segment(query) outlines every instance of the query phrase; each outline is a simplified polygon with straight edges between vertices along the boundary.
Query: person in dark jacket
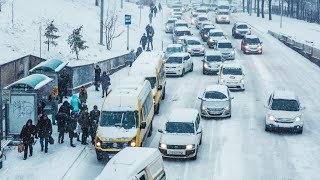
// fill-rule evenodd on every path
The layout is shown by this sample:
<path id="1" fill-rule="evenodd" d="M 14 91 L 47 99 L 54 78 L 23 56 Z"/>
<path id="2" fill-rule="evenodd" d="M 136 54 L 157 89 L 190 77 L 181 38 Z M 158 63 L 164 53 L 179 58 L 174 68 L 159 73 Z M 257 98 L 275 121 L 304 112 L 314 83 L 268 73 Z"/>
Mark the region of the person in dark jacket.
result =
<path id="1" fill-rule="evenodd" d="M 59 109 L 59 113 L 65 113 L 69 118 L 70 114 L 72 109 L 73 111 L 73 107 L 68 101 L 64 101 L 60 108 Z"/>
<path id="2" fill-rule="evenodd" d="M 83 86 L 81 86 L 79 94 L 79 99 L 81 103 L 81 104 L 86 103 L 88 95 L 87 92 L 86 88 Z"/>
<path id="3" fill-rule="evenodd" d="M 147 43 L 148 41 L 147 51 L 150 51 L 150 46 L 149 46 L 151 43 L 151 50 L 153 50 L 153 42 L 154 30 L 151 24 L 148 29 L 147 36 L 147 41 L 148 39 Z"/>
<path id="4" fill-rule="evenodd" d="M 95 70 L 95 90 L 98 91 L 99 91 L 100 81 L 101 71 L 101 67 L 100 69 L 99 65 L 96 65 Z"/>
<path id="5" fill-rule="evenodd" d="M 44 114 L 44 110 L 46 105 L 43 100 L 40 100 L 37 108 L 38 112 L 38 118 L 39 118 Z"/>
<path id="6" fill-rule="evenodd" d="M 45 150 L 45 153 L 49 152 L 48 151 L 48 144 L 49 138 L 52 134 L 52 126 L 51 121 L 45 113 L 39 120 L 37 125 L 37 129 L 38 135 L 40 139 L 41 151 Z M 43 144 L 43 141 L 45 141 L 45 144 Z"/>
<path id="7" fill-rule="evenodd" d="M 30 119 L 29 119 L 26 124 L 27 125 L 24 125 L 22 129 L 20 134 L 20 138 L 22 139 L 24 146 L 24 160 L 28 159 L 27 158 L 28 150 L 28 148 L 30 152 L 29 156 L 32 156 L 33 152 L 33 146 L 32 146 L 34 142 L 34 138 L 36 135 L 36 129 L 35 125 L 32 124 L 32 120 Z"/>
<path id="8" fill-rule="evenodd" d="M 61 113 L 61 112 L 57 114 L 56 117 L 58 128 L 59 135 L 58 139 L 58 143 L 62 143 L 60 144 L 64 143 L 64 134 L 66 130 L 66 122 L 68 119 L 68 115 L 67 117 L 66 113 Z"/>
<path id="9" fill-rule="evenodd" d="M 69 84 L 70 78 L 68 74 L 66 69 L 63 69 L 62 73 L 59 78 L 58 81 L 59 79 L 59 88 L 60 92 L 59 96 L 62 101 L 63 97 L 64 95 L 66 99 L 67 97 L 68 86 Z"/>
<path id="10" fill-rule="evenodd" d="M 162 10 L 162 7 L 160 2 L 158 5 L 159 12 L 163 11 Z"/>
<path id="11" fill-rule="evenodd" d="M 144 33 L 140 40 L 140 44 L 142 45 L 142 49 L 145 50 L 145 47 L 147 43 L 147 38 L 145 33 Z"/>
<path id="12" fill-rule="evenodd" d="M 102 90 L 102 98 L 105 98 L 103 97 L 108 95 L 108 89 L 111 84 L 110 82 L 110 78 L 109 75 L 107 75 L 106 71 L 104 71 L 100 79 L 101 80 Z"/>
<path id="13" fill-rule="evenodd" d="M 94 144 L 94 143 L 96 132 L 98 126 L 98 122 L 100 117 L 100 111 L 99 111 L 97 106 L 95 104 L 93 108 L 93 109 L 90 113 L 90 122 L 89 133 L 91 137 L 91 142 L 93 146 Z"/>
<path id="14" fill-rule="evenodd" d="M 75 132 L 77 126 L 78 114 L 74 112 L 71 112 L 71 114 L 69 118 L 68 118 L 66 122 L 67 130 L 69 134 L 70 142 L 70 146 L 72 147 L 76 147 L 73 143 L 73 138 L 77 137 L 77 134 Z"/>
<path id="15" fill-rule="evenodd" d="M 155 18 L 158 11 L 156 6 L 154 6 L 154 16 Z"/>
<path id="16" fill-rule="evenodd" d="M 82 137 L 81 144 L 85 145 L 89 144 L 87 143 L 88 131 L 90 124 L 88 109 L 89 108 L 86 108 L 80 112 L 79 119 L 78 121 L 81 127 L 82 133 Z"/>
<path id="17" fill-rule="evenodd" d="M 148 24 L 145 28 L 146 34 L 148 34 L 150 26 L 150 24 Z"/>

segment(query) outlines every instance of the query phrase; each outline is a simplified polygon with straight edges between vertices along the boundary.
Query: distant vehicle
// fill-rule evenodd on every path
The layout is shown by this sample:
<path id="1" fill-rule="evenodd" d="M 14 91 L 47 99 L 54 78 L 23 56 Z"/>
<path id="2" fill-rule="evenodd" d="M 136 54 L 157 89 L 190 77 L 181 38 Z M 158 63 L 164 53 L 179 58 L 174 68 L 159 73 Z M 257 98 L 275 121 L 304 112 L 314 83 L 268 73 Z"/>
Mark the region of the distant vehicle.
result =
<path id="1" fill-rule="evenodd" d="M 171 15 L 171 17 L 176 16 L 182 16 L 184 14 L 181 12 L 172 12 Z"/>
<path id="2" fill-rule="evenodd" d="M 170 158 L 191 158 L 196 161 L 199 149 L 202 142 L 202 129 L 200 125 L 200 116 L 197 110 L 189 108 L 182 108 L 180 109 L 173 109 L 171 114 L 169 116 L 168 120 L 165 124 L 163 129 L 158 130 L 161 134 L 159 145 L 159 149 L 163 157 Z"/>
<path id="3" fill-rule="evenodd" d="M 203 74 L 207 74 L 212 73 L 217 74 L 219 71 L 219 69 L 224 60 L 220 51 L 211 50 L 207 50 L 205 53 L 203 61 Z"/>
<path id="4" fill-rule="evenodd" d="M 198 15 L 195 22 L 196 26 L 197 29 L 201 28 L 200 27 L 201 22 L 205 21 L 209 20 L 208 19 L 207 15 L 203 15 L 201 14 L 199 15 Z"/>
<path id="5" fill-rule="evenodd" d="M 218 6 L 216 5 L 218 4 L 213 3 L 209 3 L 208 6 L 208 11 L 216 11 Z"/>
<path id="6" fill-rule="evenodd" d="M 295 131 L 300 134 L 303 132 L 303 127 L 302 110 L 306 109 L 304 108 L 306 107 L 301 106 L 300 102 L 297 96 L 294 92 L 286 90 L 275 90 L 270 96 L 266 105 L 265 106 L 266 110 L 265 125 L 265 130 L 268 131 L 284 128 L 282 129 L 291 129 Z"/>
<path id="7" fill-rule="evenodd" d="M 200 32 L 201 37 L 204 42 L 207 42 L 207 40 L 209 36 L 209 31 L 215 29 L 215 26 L 213 25 L 205 25 L 204 28 L 201 29 Z"/>
<path id="8" fill-rule="evenodd" d="M 182 13 L 181 9 L 179 8 L 172 8 L 171 11 L 171 13 L 178 12 L 178 13 Z"/>
<path id="9" fill-rule="evenodd" d="M 186 72 L 192 72 L 193 70 L 193 62 L 191 56 L 187 53 L 174 53 L 173 55 L 172 53 L 166 61 L 165 65 L 166 71 L 166 75 L 170 75 L 175 76 L 175 75 L 183 77 L 184 76 Z"/>
<path id="10" fill-rule="evenodd" d="M 165 60 L 172 54 L 180 52 L 185 52 L 184 47 L 182 44 L 169 44 L 166 49 L 164 53 L 164 58 Z"/>
<path id="11" fill-rule="evenodd" d="M 183 44 L 185 47 L 186 52 L 188 52 L 191 56 L 194 55 L 204 55 L 205 51 L 205 47 L 204 46 L 198 38 L 194 37 L 189 37 L 185 39 Z"/>
<path id="12" fill-rule="evenodd" d="M 183 19 L 182 18 L 182 15 L 180 15 L 174 14 L 176 15 L 172 15 L 171 18 L 175 18 L 179 20 Z"/>
<path id="13" fill-rule="evenodd" d="M 223 63 L 220 67 L 218 80 L 218 84 L 225 85 L 230 89 L 233 90 L 245 90 L 244 81 L 244 74 L 241 65 L 236 63 Z"/>
<path id="14" fill-rule="evenodd" d="M 195 4 L 192 4 L 191 10 L 192 8 L 191 14 L 196 13 L 196 11 L 200 6 L 201 5 L 197 3 L 193 3 Z"/>
<path id="15" fill-rule="evenodd" d="M 189 26 L 187 22 L 183 20 L 178 20 L 176 21 L 175 21 L 174 25 L 174 29 L 176 29 L 178 27 L 185 27 L 189 28 Z"/>
<path id="16" fill-rule="evenodd" d="M 220 0 L 219 2 L 218 0 L 217 7 L 217 11 L 230 11 L 231 7 L 230 9 L 230 5 L 229 1 L 224 0 Z"/>
<path id="17" fill-rule="evenodd" d="M 223 57 L 225 58 L 223 59 L 230 60 L 234 60 L 235 58 L 235 49 L 232 45 L 232 44 L 229 40 L 225 39 L 223 40 L 219 40 L 217 44 L 216 49 L 220 51 L 221 52 Z"/>
<path id="18" fill-rule="evenodd" d="M 254 53 L 258 54 L 262 54 L 263 50 L 262 45 L 262 43 L 258 37 L 253 35 L 245 35 L 241 43 L 241 50 L 242 50 L 244 54 Z"/>
<path id="19" fill-rule="evenodd" d="M 174 28 L 174 23 L 179 19 L 175 18 L 169 18 L 165 24 L 165 32 L 168 33 L 172 33 Z"/>
<path id="20" fill-rule="evenodd" d="M 175 29 L 172 38 L 173 39 L 173 43 L 182 43 L 178 41 L 181 36 L 192 36 L 192 34 L 189 28 L 185 27 L 178 27 L 176 28 Z"/>
<path id="21" fill-rule="evenodd" d="M 113 157 L 106 165 L 100 174 L 95 180 L 141 180 L 139 179 L 148 180 L 166 180 L 166 174 L 164 168 L 163 160 L 161 154 L 158 149 L 154 148 L 150 148 L 142 147 L 139 148 L 127 147 Z"/>
<path id="22" fill-rule="evenodd" d="M 199 31 L 200 29 L 199 34 L 201 34 L 201 30 L 205 27 L 203 26 L 210 25 L 214 26 L 213 22 L 212 22 L 208 20 L 204 21 L 203 20 L 200 24 L 200 26 Z"/>
<path id="23" fill-rule="evenodd" d="M 241 23 L 237 22 L 238 23 L 235 23 L 232 29 L 232 36 L 235 38 L 240 37 L 244 37 L 246 35 L 250 35 L 251 33 L 251 29 L 248 24 L 244 23 Z"/>
<path id="24" fill-rule="evenodd" d="M 209 48 L 216 48 L 218 41 L 220 41 L 224 39 L 226 39 L 226 38 L 223 31 L 219 29 L 212 29 L 214 30 L 210 30 L 208 34 L 208 37 L 207 44 Z"/>
<path id="25" fill-rule="evenodd" d="M 191 23 L 193 26 L 196 22 L 196 18 L 198 17 L 198 13 L 195 13 L 191 14 Z"/>
<path id="26" fill-rule="evenodd" d="M 208 11 L 207 7 L 202 7 L 204 6 L 201 7 L 200 5 L 200 7 L 196 9 L 196 13 L 201 14 L 207 14 L 208 12 Z"/>
<path id="27" fill-rule="evenodd" d="M 231 116 L 231 101 L 233 98 L 227 86 L 223 85 L 210 85 L 208 86 L 207 86 L 201 98 L 200 96 L 199 98 L 201 101 L 200 109 L 201 113 L 201 117 L 205 117 L 209 118 L 216 117 L 226 117 L 230 118 Z"/>
<path id="28" fill-rule="evenodd" d="M 227 10 L 220 10 L 216 12 L 216 15 L 215 20 L 217 24 L 223 23 L 230 24 L 230 12 Z"/>
<path id="29" fill-rule="evenodd" d="M 134 79 L 126 84 L 117 86 L 106 98 L 102 108 L 101 116 L 96 134 L 95 146 L 97 159 L 101 161 L 104 157 L 108 159 L 126 147 L 140 147 L 146 140 L 146 138 L 151 136 L 152 132 L 152 123 L 154 115 L 154 108 L 152 94 L 152 89 L 149 81 L 142 79 L 138 79 Z M 144 117 L 140 116 L 143 110 Z M 126 99 L 126 101 L 120 100 L 122 99 Z"/>

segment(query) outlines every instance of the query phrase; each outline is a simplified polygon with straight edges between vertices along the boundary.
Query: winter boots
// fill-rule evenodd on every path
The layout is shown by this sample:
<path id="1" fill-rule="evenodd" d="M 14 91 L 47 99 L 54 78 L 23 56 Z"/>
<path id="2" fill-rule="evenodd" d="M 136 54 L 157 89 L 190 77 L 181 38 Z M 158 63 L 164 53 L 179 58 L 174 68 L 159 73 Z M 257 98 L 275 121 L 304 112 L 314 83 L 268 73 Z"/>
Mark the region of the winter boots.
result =
<path id="1" fill-rule="evenodd" d="M 70 138 L 70 146 L 72 147 L 76 147 L 73 143 L 73 138 Z"/>

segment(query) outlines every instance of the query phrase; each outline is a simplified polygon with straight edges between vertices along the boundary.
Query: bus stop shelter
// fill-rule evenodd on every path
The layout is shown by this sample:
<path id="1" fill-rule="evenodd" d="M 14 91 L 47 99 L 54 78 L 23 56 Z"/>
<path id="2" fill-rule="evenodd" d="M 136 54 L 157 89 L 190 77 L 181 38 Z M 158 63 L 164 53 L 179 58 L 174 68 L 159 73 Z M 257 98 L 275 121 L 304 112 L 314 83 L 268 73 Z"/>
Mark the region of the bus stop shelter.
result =
<path id="1" fill-rule="evenodd" d="M 22 128 L 29 118 L 33 121 L 33 125 L 37 123 L 37 114 L 38 116 L 37 109 L 39 100 L 42 99 L 47 98 L 52 91 L 53 86 L 50 82 L 54 80 L 45 75 L 41 74 L 32 74 L 13 83 L 4 88 L 11 91 L 10 99 L 11 98 L 10 102 L 6 108 L 7 117 L 5 122 L 6 132 L 6 136 L 13 136 L 15 140 L 19 139 L 19 135 Z"/>

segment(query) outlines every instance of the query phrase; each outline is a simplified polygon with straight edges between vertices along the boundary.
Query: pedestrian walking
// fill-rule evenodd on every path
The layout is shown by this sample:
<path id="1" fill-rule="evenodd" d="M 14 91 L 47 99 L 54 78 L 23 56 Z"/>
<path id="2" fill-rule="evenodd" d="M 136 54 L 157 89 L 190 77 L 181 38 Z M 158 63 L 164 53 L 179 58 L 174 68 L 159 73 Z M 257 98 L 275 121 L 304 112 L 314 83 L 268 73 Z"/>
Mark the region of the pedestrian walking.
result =
<path id="1" fill-rule="evenodd" d="M 79 108 L 81 104 L 81 103 L 77 95 L 75 94 L 73 94 L 71 99 L 70 102 L 71 106 L 73 107 L 72 111 L 75 112 L 79 112 L 80 108 Z"/>
<path id="2" fill-rule="evenodd" d="M 80 113 L 78 122 L 81 127 L 82 133 L 81 144 L 85 145 L 89 144 L 87 142 L 89 128 L 90 124 L 88 108 L 84 108 Z"/>
<path id="3" fill-rule="evenodd" d="M 100 112 L 97 107 L 95 104 L 92 111 L 90 111 L 90 122 L 89 133 L 91 137 L 91 142 L 93 146 L 94 144 L 95 137 L 96 135 L 96 131 L 98 126 L 98 122 L 100 117 Z"/>
<path id="4" fill-rule="evenodd" d="M 151 11 L 149 14 L 149 24 L 152 24 L 153 13 Z"/>
<path id="5" fill-rule="evenodd" d="M 29 148 L 29 156 L 31 157 L 33 154 L 33 147 L 34 139 L 36 136 L 36 129 L 35 125 L 32 124 L 32 120 L 30 118 L 25 125 L 23 127 L 20 134 L 20 138 L 21 138 L 24 145 L 24 160 L 28 159 L 27 158 L 28 150 Z"/>
<path id="6" fill-rule="evenodd" d="M 145 27 L 146 34 L 148 34 L 150 26 L 150 24 L 146 24 L 148 25 Z"/>
<path id="7" fill-rule="evenodd" d="M 48 151 L 48 143 L 50 136 L 51 138 L 52 132 L 52 126 L 51 121 L 45 113 L 39 120 L 37 125 L 37 129 L 38 135 L 40 139 L 41 151 L 45 150 L 45 153 L 49 152 Z"/>
<path id="8" fill-rule="evenodd" d="M 79 94 L 79 99 L 81 104 L 82 104 L 86 103 L 88 95 L 87 92 L 86 88 L 83 86 L 81 86 Z"/>
<path id="9" fill-rule="evenodd" d="M 59 87 L 60 93 L 59 91 L 59 96 L 62 101 L 63 97 L 67 98 L 68 90 L 68 89 L 70 78 L 67 72 L 66 68 L 64 68 L 61 75 L 60 76 L 58 80 Z"/>
<path id="10" fill-rule="evenodd" d="M 60 108 L 59 109 L 59 113 L 65 113 L 69 118 L 70 116 L 70 114 L 73 109 L 73 107 L 68 101 L 64 101 Z"/>
<path id="11" fill-rule="evenodd" d="M 144 33 L 140 40 L 140 45 L 142 45 L 142 49 L 145 50 L 145 47 L 147 43 L 147 38 L 146 33 Z"/>
<path id="12" fill-rule="evenodd" d="M 155 18 L 158 11 L 156 6 L 154 6 L 154 16 Z"/>
<path id="13" fill-rule="evenodd" d="M 58 128 L 58 132 L 59 134 L 58 139 L 58 143 L 62 144 L 63 142 L 64 144 L 64 134 L 66 131 L 66 122 L 68 119 L 68 118 L 67 114 L 63 113 L 61 113 L 61 112 L 56 115 L 56 116 Z"/>
<path id="14" fill-rule="evenodd" d="M 133 61 L 134 63 L 135 57 L 135 53 L 133 48 L 127 56 L 127 62 L 131 68 Z"/>
<path id="15" fill-rule="evenodd" d="M 158 5 L 159 12 L 163 11 L 162 10 L 162 7 L 160 2 Z"/>
<path id="16" fill-rule="evenodd" d="M 66 124 L 67 128 L 67 132 L 69 133 L 70 142 L 70 146 L 72 147 L 76 147 L 73 143 L 73 138 L 77 137 L 77 133 L 75 131 L 77 127 L 78 115 L 77 113 L 73 112 L 71 112 L 71 114 L 69 118 L 67 119 Z"/>
<path id="17" fill-rule="evenodd" d="M 96 65 L 95 70 L 95 90 L 98 91 L 99 91 L 100 83 L 101 69 L 99 66 L 100 65 Z"/>
<path id="18" fill-rule="evenodd" d="M 58 92 L 58 87 L 56 86 L 54 86 L 51 94 L 50 94 L 48 99 L 51 105 L 52 115 L 52 124 L 55 125 L 56 125 L 56 119 L 55 117 L 58 112 L 58 105 L 59 101 Z"/>
<path id="19" fill-rule="evenodd" d="M 147 47 L 147 51 L 150 51 L 150 44 L 151 46 L 151 50 L 153 50 L 153 42 L 154 30 L 152 26 L 153 25 L 149 25 L 148 31 L 147 34 L 147 43 L 148 43 Z"/>
<path id="20" fill-rule="evenodd" d="M 111 84 L 110 82 L 110 78 L 108 74 L 107 75 L 106 71 L 104 71 L 100 79 L 101 80 L 102 90 L 102 98 L 105 98 L 103 97 L 108 95 L 108 89 Z"/>
<path id="21" fill-rule="evenodd" d="M 45 110 L 44 110 L 46 106 L 45 102 L 41 99 L 38 104 L 37 110 L 38 114 L 38 118 L 42 117 L 45 112 Z"/>

